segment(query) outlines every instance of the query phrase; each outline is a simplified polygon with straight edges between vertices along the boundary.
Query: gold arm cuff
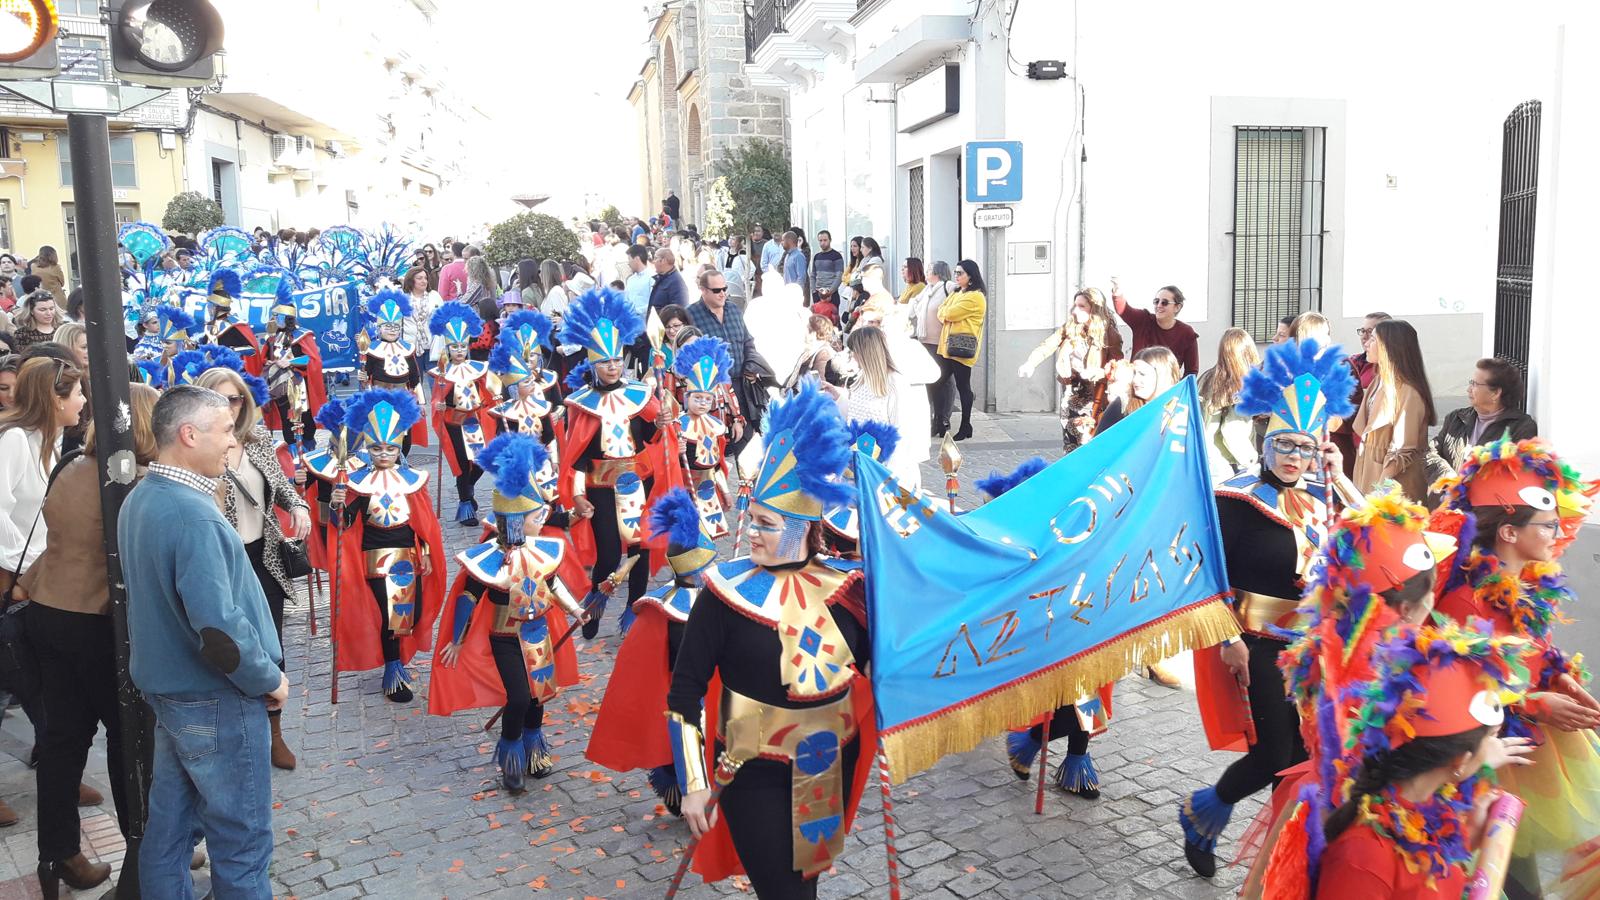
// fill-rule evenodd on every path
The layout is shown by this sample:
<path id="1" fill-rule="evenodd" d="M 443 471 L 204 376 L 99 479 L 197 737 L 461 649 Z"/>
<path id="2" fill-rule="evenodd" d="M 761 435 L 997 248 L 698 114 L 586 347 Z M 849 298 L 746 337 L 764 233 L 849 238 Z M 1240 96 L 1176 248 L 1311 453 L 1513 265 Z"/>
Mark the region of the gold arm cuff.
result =
<path id="1" fill-rule="evenodd" d="M 1269 631 L 1271 626 L 1285 628 L 1293 624 L 1294 615 L 1299 605 L 1298 601 L 1235 589 L 1234 611 L 1243 632 L 1279 639 Z"/>
<path id="2" fill-rule="evenodd" d="M 673 749 L 680 789 L 684 795 L 711 788 L 711 784 L 705 760 L 705 742 L 703 733 L 699 727 L 689 722 L 676 712 L 667 712 L 669 736 Z"/>

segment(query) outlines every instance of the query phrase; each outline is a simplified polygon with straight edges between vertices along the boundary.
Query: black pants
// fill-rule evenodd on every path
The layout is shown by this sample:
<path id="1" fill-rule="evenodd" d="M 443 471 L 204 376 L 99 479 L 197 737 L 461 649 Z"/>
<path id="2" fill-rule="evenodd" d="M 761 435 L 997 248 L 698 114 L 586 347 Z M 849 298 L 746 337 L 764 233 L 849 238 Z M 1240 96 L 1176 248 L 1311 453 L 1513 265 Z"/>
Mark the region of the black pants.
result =
<path id="1" fill-rule="evenodd" d="M 591 521 L 596 548 L 596 560 L 592 575 L 591 588 L 596 588 L 616 569 L 622 558 L 623 546 L 617 523 L 615 494 L 612 488 L 588 487 L 587 496 L 595 511 Z M 649 567 L 646 559 L 638 559 L 628 576 L 628 603 L 629 607 L 648 589 Z M 642 543 L 628 550 L 628 555 L 639 557 L 647 552 Z M 647 497 L 652 483 L 646 479 L 644 489 Z"/>
<path id="2" fill-rule="evenodd" d="M 38 737 L 39 763 L 36 772 L 39 823 L 38 844 L 40 861 L 66 860 L 80 852 L 80 823 L 77 805 L 78 790 L 97 727 L 106 727 L 108 774 L 120 828 L 125 836 L 129 830 L 112 627 L 110 616 L 70 612 L 31 602 L 25 613 L 25 628 L 38 660 L 42 681 L 41 695 L 43 728 Z"/>
<path id="3" fill-rule="evenodd" d="M 1091 734 L 1082 728 L 1076 709 L 1074 705 L 1065 705 L 1056 710 L 1050 721 L 1050 740 L 1053 741 L 1066 736 L 1068 740 L 1068 753 L 1072 755 L 1083 755 L 1087 752 Z M 1045 727 L 1041 724 L 1033 727 L 1028 734 L 1035 740 L 1040 742 Z"/>
<path id="4" fill-rule="evenodd" d="M 400 657 L 398 638 L 388 626 L 389 618 L 387 596 L 387 579 L 381 577 L 366 579 L 369 590 L 378 606 L 380 618 L 380 642 L 385 663 L 398 661 Z M 419 582 L 417 588 L 420 597 L 421 586 Z"/>
<path id="5" fill-rule="evenodd" d="M 937 398 L 935 402 L 935 417 L 939 424 L 948 425 L 951 415 L 953 403 L 952 386 L 959 395 L 961 403 L 961 427 L 965 428 L 969 426 L 971 412 L 974 400 L 974 394 L 971 386 L 972 368 L 962 362 L 939 355 L 938 359 L 941 370 L 941 375 L 937 387 Z"/>
<path id="6" fill-rule="evenodd" d="M 283 628 L 286 594 L 277 580 L 264 566 L 264 538 L 245 545 L 248 557 L 257 578 L 267 599 L 281 647 L 283 643 Z M 281 716 L 282 709 L 268 711 L 269 718 Z M 286 671 L 286 660 L 287 654 L 285 650 L 283 660 L 280 664 L 280 670 Z"/>
<path id="7" fill-rule="evenodd" d="M 1288 643 L 1246 634 L 1243 638 L 1249 652 L 1250 685 L 1248 691 L 1257 741 L 1244 756 L 1237 759 L 1227 768 L 1216 784 L 1217 794 L 1224 803 L 1235 804 L 1265 787 L 1279 783 L 1278 772 L 1308 759 L 1299 728 L 1298 713 L 1289 698 L 1277 659 Z"/>
<path id="8" fill-rule="evenodd" d="M 489 641 L 494 663 L 507 696 L 501 719 L 501 738 L 508 741 L 521 739 L 525 730 L 541 728 L 544 715 L 543 703 L 532 701 L 527 668 L 522 652 L 520 639 L 514 636 L 491 635 Z"/>
<path id="9" fill-rule="evenodd" d="M 445 427 L 447 438 L 450 442 L 460 469 L 455 478 L 458 500 L 462 502 L 474 501 L 475 486 L 485 471 L 476 462 L 468 459 L 462 426 L 447 423 Z"/>
<path id="10" fill-rule="evenodd" d="M 288 400 L 285 396 L 272 400 L 279 414 L 282 439 L 292 450 L 297 446 L 294 436 L 294 422 L 290 414 Z M 302 435 L 313 437 L 316 433 L 317 427 L 314 417 L 314 411 L 308 409 L 301 415 L 299 424 Z"/>
<path id="11" fill-rule="evenodd" d="M 735 849 L 759 900 L 814 900 L 817 896 L 818 878 L 806 879 L 794 868 L 792 796 L 792 771 L 789 763 L 766 760 L 755 760 L 745 765 L 720 796 L 721 813 L 726 816 Z M 853 739 L 843 747 L 842 758 L 844 792 L 849 791 L 856 765 L 865 763 L 859 759 L 859 741 Z"/>

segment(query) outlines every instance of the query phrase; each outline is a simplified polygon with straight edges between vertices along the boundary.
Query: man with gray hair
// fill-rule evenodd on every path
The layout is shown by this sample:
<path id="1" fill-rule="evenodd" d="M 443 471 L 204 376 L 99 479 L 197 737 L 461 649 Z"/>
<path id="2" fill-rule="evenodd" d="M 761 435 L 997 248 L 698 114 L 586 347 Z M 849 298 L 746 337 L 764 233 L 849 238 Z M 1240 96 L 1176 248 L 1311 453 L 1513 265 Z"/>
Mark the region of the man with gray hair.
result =
<path id="1" fill-rule="evenodd" d="M 658 311 L 667 306 L 687 306 L 689 302 L 688 297 L 687 285 L 677 271 L 675 254 L 669 248 L 661 248 L 655 252 L 654 262 L 656 275 L 649 299 L 650 306 Z"/>
<path id="2" fill-rule="evenodd" d="M 165 391 L 151 417 L 159 455 L 125 502 L 118 521 L 118 542 L 127 587 L 132 679 L 154 711 L 157 724 L 148 820 L 139 858 L 141 892 L 148 897 L 192 898 L 189 870 L 195 834 L 203 834 L 211 851 L 213 883 L 217 896 L 270 899 L 269 868 L 272 856 L 270 748 L 268 710 L 282 708 L 289 686 L 280 666 L 282 652 L 266 599 L 240 538 L 221 513 L 213 496 L 234 445 L 234 416 L 225 397 L 209 389 L 180 384 Z"/>

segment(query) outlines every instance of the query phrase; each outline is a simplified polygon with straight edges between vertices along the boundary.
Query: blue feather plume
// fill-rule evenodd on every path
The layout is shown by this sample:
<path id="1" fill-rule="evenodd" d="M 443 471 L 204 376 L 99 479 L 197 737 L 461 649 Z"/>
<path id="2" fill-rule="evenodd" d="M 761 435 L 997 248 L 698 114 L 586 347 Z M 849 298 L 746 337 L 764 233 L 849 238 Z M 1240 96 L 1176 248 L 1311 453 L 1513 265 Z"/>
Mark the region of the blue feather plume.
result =
<path id="1" fill-rule="evenodd" d="M 375 310 L 381 306 L 387 301 L 394 301 L 399 308 L 403 317 L 408 318 L 412 316 L 413 308 L 410 300 L 406 294 L 392 288 L 388 288 L 377 292 L 365 302 L 368 310 Z"/>
<path id="2" fill-rule="evenodd" d="M 564 321 L 561 339 L 564 343 L 588 346 L 592 339 L 591 334 L 601 319 L 609 319 L 617 330 L 623 346 L 631 344 L 644 329 L 644 321 L 633 309 L 623 293 L 611 288 L 596 288 L 586 292 L 570 303 Z"/>
<path id="3" fill-rule="evenodd" d="M 564 385 L 572 392 L 588 385 L 592 367 L 588 360 L 584 359 L 570 371 L 564 381 Z"/>
<path id="4" fill-rule="evenodd" d="M 144 375 L 144 381 L 153 387 L 160 389 L 165 387 L 165 370 L 157 361 L 148 359 L 138 361 L 137 366 Z"/>
<path id="5" fill-rule="evenodd" d="M 532 328 L 532 347 L 541 347 L 547 345 L 553 324 L 548 316 L 536 309 L 525 309 L 513 314 L 506 319 L 502 333 L 521 333 L 524 328 Z"/>
<path id="6" fill-rule="evenodd" d="M 513 363 L 521 357 L 520 342 L 512 335 L 502 331 L 502 337 L 496 342 L 491 350 L 488 362 L 489 370 L 497 374 L 504 374 L 511 371 L 514 367 Z"/>
<path id="7" fill-rule="evenodd" d="M 409 429 L 422 415 L 416 398 L 410 391 L 387 389 L 372 389 L 352 395 L 346 402 L 344 424 L 350 431 L 358 433 L 362 431 L 373 408 L 382 402 L 387 402 L 395 409 L 403 428 Z"/>
<path id="8" fill-rule="evenodd" d="M 693 340 L 677 350 L 673 368 L 678 375 L 687 378 L 691 378 L 697 363 L 703 358 L 710 357 L 713 361 L 717 374 L 715 384 L 728 384 L 731 380 L 732 359 L 726 342 L 718 338 L 710 336 L 704 336 Z"/>
<path id="9" fill-rule="evenodd" d="M 179 307 L 168 304 L 158 306 L 156 312 L 163 325 L 161 331 L 176 330 L 188 330 L 193 328 L 195 324 L 192 316 Z"/>
<path id="10" fill-rule="evenodd" d="M 238 272 L 230 268 L 219 268 L 213 272 L 209 280 L 209 294 L 224 293 L 231 298 L 239 298 L 242 293 L 242 280 Z"/>
<path id="11" fill-rule="evenodd" d="M 1239 411 L 1247 415 L 1269 414 L 1283 398 L 1283 393 L 1300 375 L 1309 373 L 1319 381 L 1325 401 L 1325 413 L 1331 417 L 1348 418 L 1356 412 L 1352 399 L 1359 385 L 1340 346 L 1325 347 L 1313 340 L 1287 342 L 1269 347 L 1263 365 L 1246 373 L 1237 406 Z"/>
<path id="12" fill-rule="evenodd" d="M 171 363 L 174 383 L 190 383 L 202 372 L 209 367 L 205 354 L 196 350 L 188 350 L 176 354 L 172 359 Z"/>
<path id="13" fill-rule="evenodd" d="M 223 345 L 212 343 L 203 346 L 201 351 L 206 360 L 205 369 L 220 368 L 228 369 L 242 374 L 245 370 L 242 360 L 235 350 Z"/>
<path id="14" fill-rule="evenodd" d="M 244 372 L 242 377 L 246 387 L 249 391 L 254 402 L 258 408 L 266 406 L 270 401 L 270 391 L 267 383 L 264 379 Z"/>
<path id="15" fill-rule="evenodd" d="M 481 334 L 484 324 L 481 317 L 473 307 L 460 301 L 450 301 L 440 306 L 429 320 L 429 332 L 436 336 L 445 336 L 447 323 L 459 318 L 465 322 L 468 335 Z"/>
<path id="16" fill-rule="evenodd" d="M 886 461 L 892 456 L 898 444 L 900 437 L 898 429 L 891 425 L 879 421 L 867 419 L 868 420 L 851 420 L 847 426 L 851 447 L 855 445 L 863 435 L 871 436 L 878 447 L 875 458 L 880 461 Z"/>
<path id="17" fill-rule="evenodd" d="M 534 482 L 534 476 L 549 461 L 548 449 L 533 435 L 521 432 L 504 432 L 493 439 L 479 452 L 476 460 L 481 467 L 495 477 L 496 491 L 505 496 L 538 497 L 538 489 Z"/>
<path id="18" fill-rule="evenodd" d="M 763 432 L 769 438 L 787 430 L 793 434 L 795 465 L 791 474 L 803 492 L 820 501 L 825 506 L 847 503 L 854 495 L 854 488 L 839 477 L 850 461 L 850 444 L 836 403 L 820 389 L 815 378 L 809 377 L 803 380 L 798 391 L 789 397 L 775 402 L 767 411 Z"/>
<path id="19" fill-rule="evenodd" d="M 1042 457 L 1035 456 L 1025 461 L 1010 473 L 992 471 L 988 476 L 978 479 L 976 483 L 977 488 L 992 499 L 999 497 L 1046 468 L 1048 464 Z"/>
<path id="20" fill-rule="evenodd" d="M 701 526 L 700 516 L 693 498 L 687 489 L 679 487 L 671 489 L 663 495 L 651 506 L 648 516 L 649 531 L 652 536 L 667 535 L 669 544 L 690 547 L 698 544 Z"/>
<path id="21" fill-rule="evenodd" d="M 331 432 L 337 432 L 345 427 L 345 411 L 343 401 L 336 399 L 329 399 L 317 412 L 314 417 L 315 423 L 320 427 Z"/>

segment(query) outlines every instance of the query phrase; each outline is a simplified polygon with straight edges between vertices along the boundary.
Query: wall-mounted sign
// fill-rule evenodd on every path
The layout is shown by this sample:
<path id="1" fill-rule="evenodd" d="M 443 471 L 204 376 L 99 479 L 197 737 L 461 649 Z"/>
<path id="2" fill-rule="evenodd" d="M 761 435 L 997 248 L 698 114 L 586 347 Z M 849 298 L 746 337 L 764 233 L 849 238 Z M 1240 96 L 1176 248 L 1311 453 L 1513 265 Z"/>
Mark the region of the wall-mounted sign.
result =
<path id="1" fill-rule="evenodd" d="M 1010 227 L 1014 220 L 1014 210 L 1010 207 L 985 207 L 974 210 L 973 223 L 975 228 L 995 228 Z"/>
<path id="2" fill-rule="evenodd" d="M 938 67 L 897 90 L 895 96 L 898 129 L 900 133 L 908 133 L 959 112 L 960 76 L 960 64 L 949 63 Z"/>
<path id="3" fill-rule="evenodd" d="M 1010 141 L 978 141 L 966 143 L 964 180 L 966 187 L 966 201 L 973 203 L 1012 203 L 1021 201 L 1023 184 L 1022 143 Z"/>

